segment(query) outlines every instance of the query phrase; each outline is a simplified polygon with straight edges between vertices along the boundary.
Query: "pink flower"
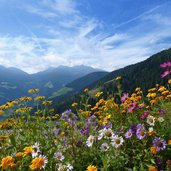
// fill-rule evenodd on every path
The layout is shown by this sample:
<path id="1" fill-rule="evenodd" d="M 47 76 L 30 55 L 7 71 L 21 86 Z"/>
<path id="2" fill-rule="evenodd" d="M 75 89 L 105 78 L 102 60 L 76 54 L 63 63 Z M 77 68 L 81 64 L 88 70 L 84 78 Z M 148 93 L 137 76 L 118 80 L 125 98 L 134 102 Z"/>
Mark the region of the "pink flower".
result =
<path id="1" fill-rule="evenodd" d="M 166 62 L 162 64 L 159 66 L 162 68 L 171 67 L 171 62 Z"/>
<path id="2" fill-rule="evenodd" d="M 121 98 L 121 102 L 123 103 L 128 97 L 128 93 L 124 93 L 122 97 Z"/>
<path id="3" fill-rule="evenodd" d="M 129 113 L 131 113 L 134 109 L 135 111 L 136 107 L 137 103 L 135 102 L 134 102 L 130 104 L 131 107 L 126 111 Z"/>
<path id="4" fill-rule="evenodd" d="M 166 70 L 162 75 L 161 73 L 161 78 L 163 78 L 167 76 L 167 75 L 171 73 L 171 70 Z"/>

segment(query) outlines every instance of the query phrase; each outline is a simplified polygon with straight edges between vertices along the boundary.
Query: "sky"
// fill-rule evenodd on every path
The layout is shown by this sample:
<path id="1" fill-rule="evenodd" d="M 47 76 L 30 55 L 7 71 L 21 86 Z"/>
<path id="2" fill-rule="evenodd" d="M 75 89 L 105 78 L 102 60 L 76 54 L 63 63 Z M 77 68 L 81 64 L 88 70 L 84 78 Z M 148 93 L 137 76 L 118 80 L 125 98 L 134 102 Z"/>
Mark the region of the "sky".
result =
<path id="1" fill-rule="evenodd" d="M 61 65 L 70 66 L 81 65 L 85 65 L 110 71 L 118 69 L 128 65 L 133 64 L 146 59 L 150 56 L 160 51 L 171 47 L 171 0 L 0 0 L 0 65 L 19 68 L 28 73 L 35 73 L 53 67 L 57 67 Z"/>

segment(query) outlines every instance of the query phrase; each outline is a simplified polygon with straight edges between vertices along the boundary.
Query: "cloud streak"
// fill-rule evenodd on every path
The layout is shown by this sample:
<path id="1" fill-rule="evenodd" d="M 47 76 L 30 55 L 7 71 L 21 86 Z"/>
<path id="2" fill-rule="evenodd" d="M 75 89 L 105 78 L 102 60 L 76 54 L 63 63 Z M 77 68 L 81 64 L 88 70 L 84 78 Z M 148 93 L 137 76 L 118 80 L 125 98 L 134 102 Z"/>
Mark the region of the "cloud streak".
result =
<path id="1" fill-rule="evenodd" d="M 46 35 L 41 36 L 32 31 L 29 26 L 25 25 L 20 19 L 17 19 L 30 34 L 30 36 L 23 35 L 17 36 L 6 36 L 0 37 L 0 64 L 4 65 L 8 67 L 12 66 L 20 68 L 27 72 L 32 73 L 44 70 L 50 67 L 56 67 L 60 65 L 66 65 L 70 66 L 83 64 L 111 71 L 127 65 L 141 61 L 153 54 L 159 51 L 170 47 L 170 41 L 163 41 L 166 39 L 171 38 L 170 22 L 171 18 L 171 12 L 165 13 L 161 11 L 164 10 L 166 4 L 159 5 L 151 9 L 128 21 L 126 21 L 115 27 L 113 29 L 119 28 L 136 20 L 137 24 L 126 31 L 114 32 L 108 32 L 102 29 L 101 30 L 102 23 L 99 19 L 92 17 L 83 15 L 78 9 L 78 4 L 72 0 L 42 0 L 39 4 L 26 6 L 25 8 L 29 14 L 43 18 L 48 21 L 49 25 L 39 25 L 39 29 L 44 30 Z"/>

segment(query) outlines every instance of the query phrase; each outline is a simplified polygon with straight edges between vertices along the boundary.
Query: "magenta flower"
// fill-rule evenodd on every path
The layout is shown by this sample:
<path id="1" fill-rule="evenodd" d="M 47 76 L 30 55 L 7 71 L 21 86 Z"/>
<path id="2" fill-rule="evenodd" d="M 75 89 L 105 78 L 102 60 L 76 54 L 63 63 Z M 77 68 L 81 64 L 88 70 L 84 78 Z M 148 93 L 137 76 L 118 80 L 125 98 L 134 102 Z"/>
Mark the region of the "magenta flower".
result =
<path id="1" fill-rule="evenodd" d="M 121 98 L 121 102 L 123 103 L 128 97 L 128 93 L 124 93 L 122 97 Z"/>
<path id="2" fill-rule="evenodd" d="M 130 113 L 134 110 L 136 109 L 136 104 L 138 103 L 134 102 L 130 104 L 130 108 L 126 111 L 129 113 Z"/>
<path id="3" fill-rule="evenodd" d="M 166 70 L 166 72 L 165 70 L 163 74 L 161 74 L 161 78 L 163 78 L 167 76 L 167 75 L 171 73 L 171 70 Z"/>
<path id="4" fill-rule="evenodd" d="M 162 68 L 171 67 L 171 62 L 165 62 L 159 66 Z"/>
<path id="5" fill-rule="evenodd" d="M 142 119 L 146 119 L 148 117 L 149 113 L 150 112 L 146 111 L 144 113 L 140 115 L 141 120 Z"/>

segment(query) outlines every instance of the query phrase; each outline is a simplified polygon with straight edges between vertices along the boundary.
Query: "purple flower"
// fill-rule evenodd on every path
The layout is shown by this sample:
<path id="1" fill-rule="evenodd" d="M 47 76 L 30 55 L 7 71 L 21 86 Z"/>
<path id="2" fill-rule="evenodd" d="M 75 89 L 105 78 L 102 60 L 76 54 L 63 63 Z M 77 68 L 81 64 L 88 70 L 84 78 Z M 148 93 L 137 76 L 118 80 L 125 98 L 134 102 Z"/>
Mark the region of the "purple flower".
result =
<path id="1" fill-rule="evenodd" d="M 113 123 L 109 122 L 108 123 L 102 126 L 102 128 L 107 128 L 105 129 L 112 128 L 112 124 Z"/>
<path id="2" fill-rule="evenodd" d="M 165 109 L 161 109 L 159 110 L 160 116 L 164 116 L 166 113 Z"/>
<path id="3" fill-rule="evenodd" d="M 122 97 L 121 98 L 121 102 L 123 103 L 128 97 L 128 93 L 124 93 Z"/>
<path id="4" fill-rule="evenodd" d="M 136 134 L 137 138 L 141 140 L 142 139 L 146 136 L 146 132 L 145 129 L 144 124 L 138 124 L 137 127 Z"/>
<path id="5" fill-rule="evenodd" d="M 162 159 L 156 156 L 155 158 L 155 162 L 157 165 L 161 165 L 162 163 Z"/>
<path id="6" fill-rule="evenodd" d="M 126 139 L 127 137 L 127 139 L 132 137 L 132 130 L 130 129 L 126 132 L 125 137 Z"/>
<path id="7" fill-rule="evenodd" d="M 81 128 L 80 132 L 82 135 L 87 136 L 89 135 L 89 129 L 90 128 L 86 127 L 82 129 Z"/>
<path id="8" fill-rule="evenodd" d="M 142 119 L 146 119 L 148 117 L 149 113 L 150 112 L 146 111 L 142 114 L 141 114 L 140 118 Z"/>
<path id="9" fill-rule="evenodd" d="M 157 147 L 157 150 L 164 150 L 166 147 L 166 141 L 160 138 L 161 137 L 156 137 L 153 141 L 153 145 Z"/>
<path id="10" fill-rule="evenodd" d="M 132 125 L 130 129 L 131 129 L 132 134 L 136 134 L 137 126 L 136 125 Z"/>

